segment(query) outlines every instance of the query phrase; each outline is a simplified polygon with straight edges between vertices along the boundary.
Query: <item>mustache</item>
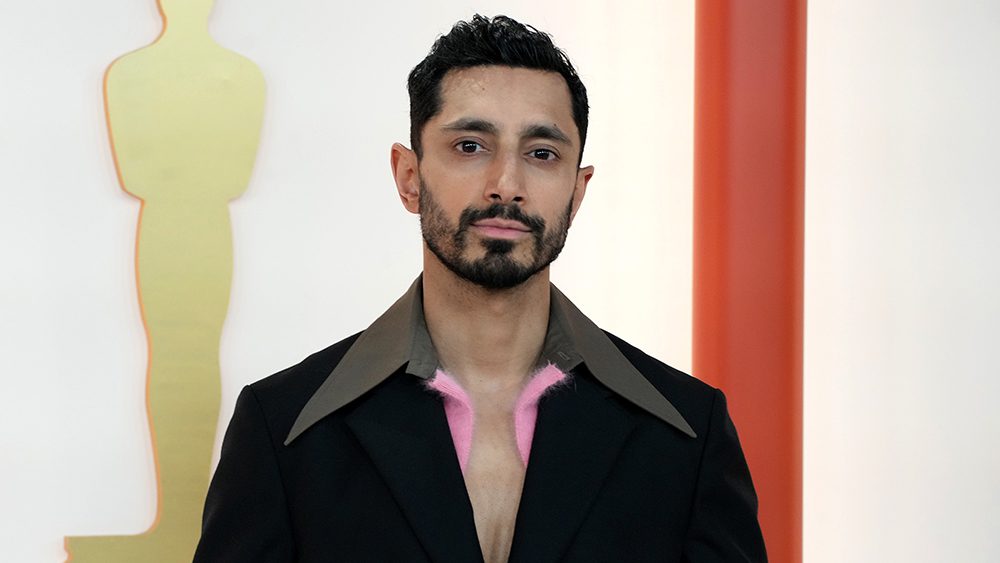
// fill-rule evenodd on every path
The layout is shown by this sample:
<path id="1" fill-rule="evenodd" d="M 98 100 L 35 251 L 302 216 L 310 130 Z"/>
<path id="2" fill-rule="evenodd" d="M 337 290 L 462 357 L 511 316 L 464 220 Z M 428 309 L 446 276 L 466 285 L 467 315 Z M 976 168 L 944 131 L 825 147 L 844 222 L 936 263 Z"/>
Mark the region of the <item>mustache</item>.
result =
<path id="1" fill-rule="evenodd" d="M 544 219 L 524 213 L 520 206 L 516 204 L 502 205 L 504 204 L 495 203 L 486 208 L 467 208 L 460 214 L 457 235 L 463 234 L 475 222 L 482 220 L 496 218 L 518 221 L 527 227 L 537 236 L 544 233 L 546 224 Z"/>

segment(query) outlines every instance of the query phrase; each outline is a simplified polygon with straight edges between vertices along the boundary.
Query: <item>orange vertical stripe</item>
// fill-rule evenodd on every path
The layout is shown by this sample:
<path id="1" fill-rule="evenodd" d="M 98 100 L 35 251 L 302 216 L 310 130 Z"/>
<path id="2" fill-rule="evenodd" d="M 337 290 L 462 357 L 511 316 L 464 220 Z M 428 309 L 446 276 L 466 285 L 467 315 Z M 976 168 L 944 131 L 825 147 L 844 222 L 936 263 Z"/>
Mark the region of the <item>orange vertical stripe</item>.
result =
<path id="1" fill-rule="evenodd" d="M 802 331 L 804 146 L 806 0 L 698 0 L 696 10 L 694 265 L 694 373 L 726 391 L 760 499 L 760 517 L 771 562 L 800 563 L 802 556 Z"/>

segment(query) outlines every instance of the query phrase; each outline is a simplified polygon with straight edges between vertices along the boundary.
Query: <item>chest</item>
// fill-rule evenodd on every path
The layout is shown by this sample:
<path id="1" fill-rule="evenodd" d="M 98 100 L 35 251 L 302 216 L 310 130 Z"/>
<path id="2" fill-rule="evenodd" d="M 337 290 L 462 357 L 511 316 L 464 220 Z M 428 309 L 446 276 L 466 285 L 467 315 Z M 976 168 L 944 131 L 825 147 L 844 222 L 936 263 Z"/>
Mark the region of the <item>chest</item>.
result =
<path id="1" fill-rule="evenodd" d="M 398 401 L 387 401 L 388 393 L 377 394 L 348 414 L 329 417 L 282 451 L 279 460 L 283 484 L 295 540 L 295 549 L 302 562 L 347 561 L 386 561 L 468 563 L 484 555 L 487 562 L 506 561 L 501 553 L 510 549 L 510 563 L 532 563 L 624 561 L 631 563 L 680 561 L 680 549 L 691 522 L 692 497 L 704 451 L 703 442 L 692 440 L 657 421 L 632 423 L 617 406 L 589 391 L 589 380 L 581 379 L 577 385 L 552 396 L 539 410 L 526 473 L 513 452 L 508 428 L 479 419 L 473 459 L 461 470 L 441 402 L 416 385 Z"/>
<path id="2" fill-rule="evenodd" d="M 501 563 L 508 560 L 525 474 L 525 468 L 517 449 L 513 423 L 510 410 L 483 408 L 477 410 L 468 463 L 464 476 L 466 486 L 473 509 L 478 538 L 486 563 Z"/>

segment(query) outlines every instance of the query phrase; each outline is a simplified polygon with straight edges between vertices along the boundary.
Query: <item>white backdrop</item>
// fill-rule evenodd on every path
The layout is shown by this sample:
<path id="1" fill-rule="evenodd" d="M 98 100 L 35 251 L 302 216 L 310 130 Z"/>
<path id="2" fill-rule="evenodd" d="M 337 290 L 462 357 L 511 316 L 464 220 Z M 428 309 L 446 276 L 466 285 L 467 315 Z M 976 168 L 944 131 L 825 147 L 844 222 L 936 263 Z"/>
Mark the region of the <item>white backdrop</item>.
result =
<path id="1" fill-rule="evenodd" d="M 240 387 L 300 360 L 310 353 L 363 328 L 406 288 L 421 266 L 418 224 L 397 201 L 388 164 L 390 143 L 409 139 L 405 76 L 452 22 L 476 13 L 510 15 L 548 31 L 571 56 L 589 88 L 592 110 L 586 160 L 598 169 L 563 255 L 554 267 L 554 279 L 596 322 L 681 369 L 690 369 L 693 4 L 686 2 L 551 2 L 360 2 L 219 0 L 210 27 L 218 42 L 249 57 L 263 69 L 268 85 L 264 130 L 255 171 L 247 193 L 231 205 L 235 248 L 233 293 L 222 345 L 223 404 L 220 437 Z M 154 0 L 0 3 L 0 245 L 0 562 L 62 562 L 62 535 L 135 533 L 147 528 L 154 515 L 153 470 L 144 412 L 145 341 L 135 295 L 133 256 L 138 203 L 118 189 L 105 131 L 101 91 L 102 74 L 113 58 L 151 42 L 161 27 Z"/>
<path id="2" fill-rule="evenodd" d="M 1000 228 L 996 218 L 1000 203 L 996 165 L 1000 114 L 1000 4 L 989 0 L 878 2 L 863 0 L 812 0 L 809 9 L 807 125 L 805 339 L 805 549 L 807 562 L 1000 562 L 1000 416 L 996 406 L 1000 391 L 1000 366 L 995 353 L 1000 337 Z"/>

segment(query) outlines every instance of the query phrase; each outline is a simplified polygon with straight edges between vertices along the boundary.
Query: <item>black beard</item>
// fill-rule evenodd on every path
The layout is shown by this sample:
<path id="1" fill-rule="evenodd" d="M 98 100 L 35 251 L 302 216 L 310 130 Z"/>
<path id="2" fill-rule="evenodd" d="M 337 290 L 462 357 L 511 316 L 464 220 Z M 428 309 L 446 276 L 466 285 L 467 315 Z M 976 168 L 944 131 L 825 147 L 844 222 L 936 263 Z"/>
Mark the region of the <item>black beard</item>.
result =
<path id="1" fill-rule="evenodd" d="M 425 242 L 430 250 L 448 269 L 465 280 L 490 290 L 508 289 L 520 285 L 546 267 L 557 258 L 565 244 L 572 208 L 572 199 L 559 222 L 549 230 L 541 217 L 526 215 L 517 204 L 504 205 L 497 203 L 483 209 L 468 207 L 461 213 L 457 227 L 450 224 L 428 189 L 422 178 L 419 197 L 421 230 Z M 516 241 L 498 239 L 485 239 L 481 241 L 486 255 L 474 260 L 468 260 L 462 256 L 468 244 L 468 230 L 474 222 L 491 218 L 499 218 L 519 221 L 528 227 L 532 235 L 532 257 L 529 263 L 520 263 L 511 256 L 516 246 Z"/>

